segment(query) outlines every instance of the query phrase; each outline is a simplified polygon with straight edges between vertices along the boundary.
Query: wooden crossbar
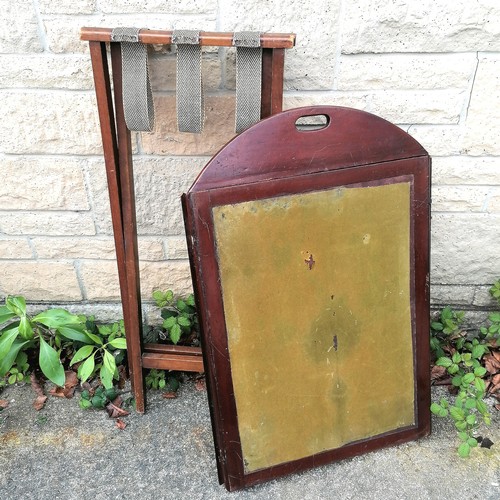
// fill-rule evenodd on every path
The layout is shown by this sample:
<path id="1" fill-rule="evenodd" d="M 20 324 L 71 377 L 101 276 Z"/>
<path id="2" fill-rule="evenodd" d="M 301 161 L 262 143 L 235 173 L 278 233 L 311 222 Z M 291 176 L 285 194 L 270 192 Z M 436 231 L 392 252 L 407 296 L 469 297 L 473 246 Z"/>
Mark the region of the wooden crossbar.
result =
<path id="1" fill-rule="evenodd" d="M 136 217 L 131 136 L 126 126 L 123 109 L 122 84 L 121 45 L 111 41 L 112 28 L 83 27 L 81 31 L 81 39 L 89 42 L 107 177 L 121 295 L 127 343 L 127 352 L 130 378 L 138 412 L 143 413 L 146 407 L 143 369 L 148 368 L 200 372 L 205 370 L 201 349 L 157 344 L 143 344 L 141 332 L 142 321 Z M 261 34 L 262 48 L 261 119 L 282 111 L 283 95 L 284 50 L 295 45 L 295 34 Z M 233 33 L 200 32 L 200 43 L 204 46 L 232 46 Z M 145 30 L 139 32 L 139 41 L 148 44 L 171 44 L 173 31 Z M 111 69 L 108 65 L 107 43 L 111 51 Z"/>

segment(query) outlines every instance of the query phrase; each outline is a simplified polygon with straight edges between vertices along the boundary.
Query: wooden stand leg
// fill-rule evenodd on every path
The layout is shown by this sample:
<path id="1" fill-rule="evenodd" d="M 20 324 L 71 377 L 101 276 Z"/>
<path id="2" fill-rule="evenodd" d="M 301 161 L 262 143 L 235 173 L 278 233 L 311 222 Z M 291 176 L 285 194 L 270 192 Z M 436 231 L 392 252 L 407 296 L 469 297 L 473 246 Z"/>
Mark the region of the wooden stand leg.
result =
<path id="1" fill-rule="evenodd" d="M 281 112 L 283 108 L 283 85 L 284 63 L 285 49 L 274 49 L 264 48 L 262 55 L 262 80 L 261 117 L 262 119 L 275 114 Z"/>
<path id="2" fill-rule="evenodd" d="M 123 108 L 121 94 L 121 59 L 119 44 L 112 44 L 113 78 L 115 95 L 117 132 L 115 124 L 109 73 L 105 43 L 91 41 L 90 46 L 98 109 L 100 121 L 114 235 L 127 344 L 127 352 L 132 389 L 136 400 L 136 410 L 142 414 L 145 409 L 145 396 L 141 357 L 142 350 L 140 330 L 141 326 L 141 312 L 137 247 L 137 239 L 130 136 L 123 117 Z"/>

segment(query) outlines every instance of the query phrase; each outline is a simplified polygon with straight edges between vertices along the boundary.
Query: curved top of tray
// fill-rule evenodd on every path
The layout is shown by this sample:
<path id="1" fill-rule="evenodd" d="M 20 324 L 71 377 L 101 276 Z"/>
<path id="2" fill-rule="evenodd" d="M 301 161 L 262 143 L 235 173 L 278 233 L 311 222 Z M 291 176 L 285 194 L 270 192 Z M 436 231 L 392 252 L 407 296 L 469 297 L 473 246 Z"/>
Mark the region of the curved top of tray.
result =
<path id="1" fill-rule="evenodd" d="M 191 192 L 250 183 L 286 177 L 322 172 L 427 155 L 422 146 L 408 134 L 395 125 L 373 114 L 350 108 L 331 106 L 313 106 L 293 109 L 274 115 L 257 123 L 227 143 L 209 162 L 201 172 L 189 192 Z M 299 118 L 325 114 L 327 124 L 323 128 L 314 130 L 298 130 L 295 123 Z"/>

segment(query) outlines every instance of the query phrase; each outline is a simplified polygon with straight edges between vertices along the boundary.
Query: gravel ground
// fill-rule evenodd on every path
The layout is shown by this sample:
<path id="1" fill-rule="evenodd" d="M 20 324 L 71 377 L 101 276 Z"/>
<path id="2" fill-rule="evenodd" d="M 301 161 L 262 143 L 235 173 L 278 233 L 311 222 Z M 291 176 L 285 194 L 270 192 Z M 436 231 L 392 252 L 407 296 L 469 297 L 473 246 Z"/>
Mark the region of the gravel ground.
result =
<path id="1" fill-rule="evenodd" d="M 182 385 L 178 399 L 163 399 L 159 393 L 150 393 L 148 409 L 146 415 L 132 414 L 124 419 L 128 426 L 120 431 L 104 411 L 80 410 L 76 399 L 49 398 L 44 409 L 38 412 L 32 408 L 33 394 L 29 387 L 8 387 L 0 396 L 11 403 L 0 414 L 0 500 L 21 499 L 150 499 L 281 499 L 285 500 L 324 499 L 441 499 L 446 498 L 500 500 L 500 412 L 495 412 L 492 424 L 485 432 L 496 444 L 490 449 L 474 449 L 470 459 L 459 459 L 455 451 L 457 444 L 452 425 L 440 419 L 433 420 L 433 435 L 428 438 L 343 461 L 257 486 L 244 491 L 229 493 L 218 484 L 206 393 L 197 391 L 191 381 Z"/>

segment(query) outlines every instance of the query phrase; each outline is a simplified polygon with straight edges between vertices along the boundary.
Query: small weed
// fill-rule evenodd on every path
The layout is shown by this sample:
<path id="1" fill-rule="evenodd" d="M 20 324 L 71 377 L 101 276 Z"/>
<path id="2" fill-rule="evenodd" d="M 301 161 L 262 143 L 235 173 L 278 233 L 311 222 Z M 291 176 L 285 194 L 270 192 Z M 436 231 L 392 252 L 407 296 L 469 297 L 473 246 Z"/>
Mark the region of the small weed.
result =
<path id="1" fill-rule="evenodd" d="M 159 338 L 163 340 L 170 339 L 173 344 L 177 344 L 182 338 L 186 339 L 191 336 L 193 340 L 197 339 L 199 330 L 195 301 L 192 294 L 185 298 L 175 297 L 171 289 L 164 292 L 158 290 L 153 293 L 153 298 L 160 309 L 163 320 L 162 326 L 164 331 L 159 332 Z"/>

